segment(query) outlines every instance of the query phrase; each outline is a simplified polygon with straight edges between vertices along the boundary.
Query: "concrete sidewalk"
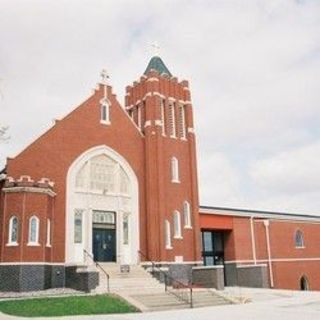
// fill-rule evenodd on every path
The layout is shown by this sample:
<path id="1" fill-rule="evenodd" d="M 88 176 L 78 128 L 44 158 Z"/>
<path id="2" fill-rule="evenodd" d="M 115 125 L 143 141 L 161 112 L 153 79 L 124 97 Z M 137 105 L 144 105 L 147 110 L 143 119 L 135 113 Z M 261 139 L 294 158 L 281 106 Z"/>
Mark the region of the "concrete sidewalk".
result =
<path id="1" fill-rule="evenodd" d="M 248 296 L 250 295 L 253 302 L 246 304 L 221 306 L 169 311 L 133 314 L 110 315 L 63 317 L 50 319 L 98 320 L 103 319 L 136 320 L 134 319 L 151 320 L 168 320 L 172 319 L 195 320 L 209 320 L 221 318 L 224 320 L 234 319 L 239 320 L 320 320 L 320 292 L 296 292 L 281 290 L 238 288 L 227 288 L 225 292 L 240 292 Z M 25 318 L 13 317 L 1 314 L 0 319 L 27 319 Z M 44 318 L 35 318 L 38 319 L 46 319 Z"/>

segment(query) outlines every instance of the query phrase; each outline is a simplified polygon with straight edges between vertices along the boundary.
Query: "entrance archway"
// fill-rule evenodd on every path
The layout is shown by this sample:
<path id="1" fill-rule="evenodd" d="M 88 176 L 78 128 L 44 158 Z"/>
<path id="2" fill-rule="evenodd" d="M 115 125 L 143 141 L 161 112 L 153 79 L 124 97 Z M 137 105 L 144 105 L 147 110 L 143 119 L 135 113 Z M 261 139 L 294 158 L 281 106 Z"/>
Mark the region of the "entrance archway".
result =
<path id="1" fill-rule="evenodd" d="M 84 264 L 84 249 L 93 255 L 96 261 L 116 262 L 127 264 L 134 264 L 138 263 L 139 237 L 138 185 L 137 177 L 128 162 L 120 155 L 112 149 L 106 146 L 99 146 L 86 151 L 76 159 L 70 167 L 67 177 L 67 201 L 66 224 L 66 262 Z"/>

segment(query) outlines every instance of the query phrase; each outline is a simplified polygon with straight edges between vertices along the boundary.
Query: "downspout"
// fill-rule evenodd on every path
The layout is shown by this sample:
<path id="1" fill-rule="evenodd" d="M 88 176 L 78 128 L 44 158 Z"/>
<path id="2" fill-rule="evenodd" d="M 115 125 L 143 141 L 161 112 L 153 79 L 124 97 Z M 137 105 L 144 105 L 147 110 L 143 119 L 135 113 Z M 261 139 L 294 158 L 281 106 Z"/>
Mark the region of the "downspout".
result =
<path id="1" fill-rule="evenodd" d="M 269 220 L 264 220 L 264 224 L 266 232 L 266 241 L 267 245 L 268 263 L 269 267 L 270 283 L 271 288 L 275 287 L 274 286 L 273 271 L 272 267 L 271 254 L 270 244 L 269 229 Z"/>
<path id="2" fill-rule="evenodd" d="M 254 231 L 254 218 L 253 214 L 250 218 L 251 235 L 252 252 L 252 253 L 254 264 L 255 265 L 257 264 L 256 253 L 256 247 Z"/>

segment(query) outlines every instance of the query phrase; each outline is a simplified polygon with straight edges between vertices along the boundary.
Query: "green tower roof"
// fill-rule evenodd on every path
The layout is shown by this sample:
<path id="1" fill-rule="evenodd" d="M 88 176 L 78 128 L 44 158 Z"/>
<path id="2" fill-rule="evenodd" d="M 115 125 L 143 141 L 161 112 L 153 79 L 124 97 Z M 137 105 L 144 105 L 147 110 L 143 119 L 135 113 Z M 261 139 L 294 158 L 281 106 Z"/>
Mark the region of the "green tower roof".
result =
<path id="1" fill-rule="evenodd" d="M 160 75 L 165 74 L 169 75 L 171 77 L 172 75 L 162 60 L 159 56 L 153 56 L 150 61 L 144 73 L 146 75 L 149 71 L 153 70 L 152 69 L 157 71 Z"/>

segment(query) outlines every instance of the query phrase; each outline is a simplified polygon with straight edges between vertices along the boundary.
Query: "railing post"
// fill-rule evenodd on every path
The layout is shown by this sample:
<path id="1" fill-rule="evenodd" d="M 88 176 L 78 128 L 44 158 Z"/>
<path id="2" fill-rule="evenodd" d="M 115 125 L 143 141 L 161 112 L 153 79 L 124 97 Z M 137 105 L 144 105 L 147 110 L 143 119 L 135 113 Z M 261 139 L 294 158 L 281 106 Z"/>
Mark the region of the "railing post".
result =
<path id="1" fill-rule="evenodd" d="M 190 307 L 193 308 L 193 289 L 191 285 L 190 290 Z"/>
<path id="2" fill-rule="evenodd" d="M 164 273 L 164 277 L 165 287 L 165 292 L 167 292 L 167 277 L 166 273 Z"/>

